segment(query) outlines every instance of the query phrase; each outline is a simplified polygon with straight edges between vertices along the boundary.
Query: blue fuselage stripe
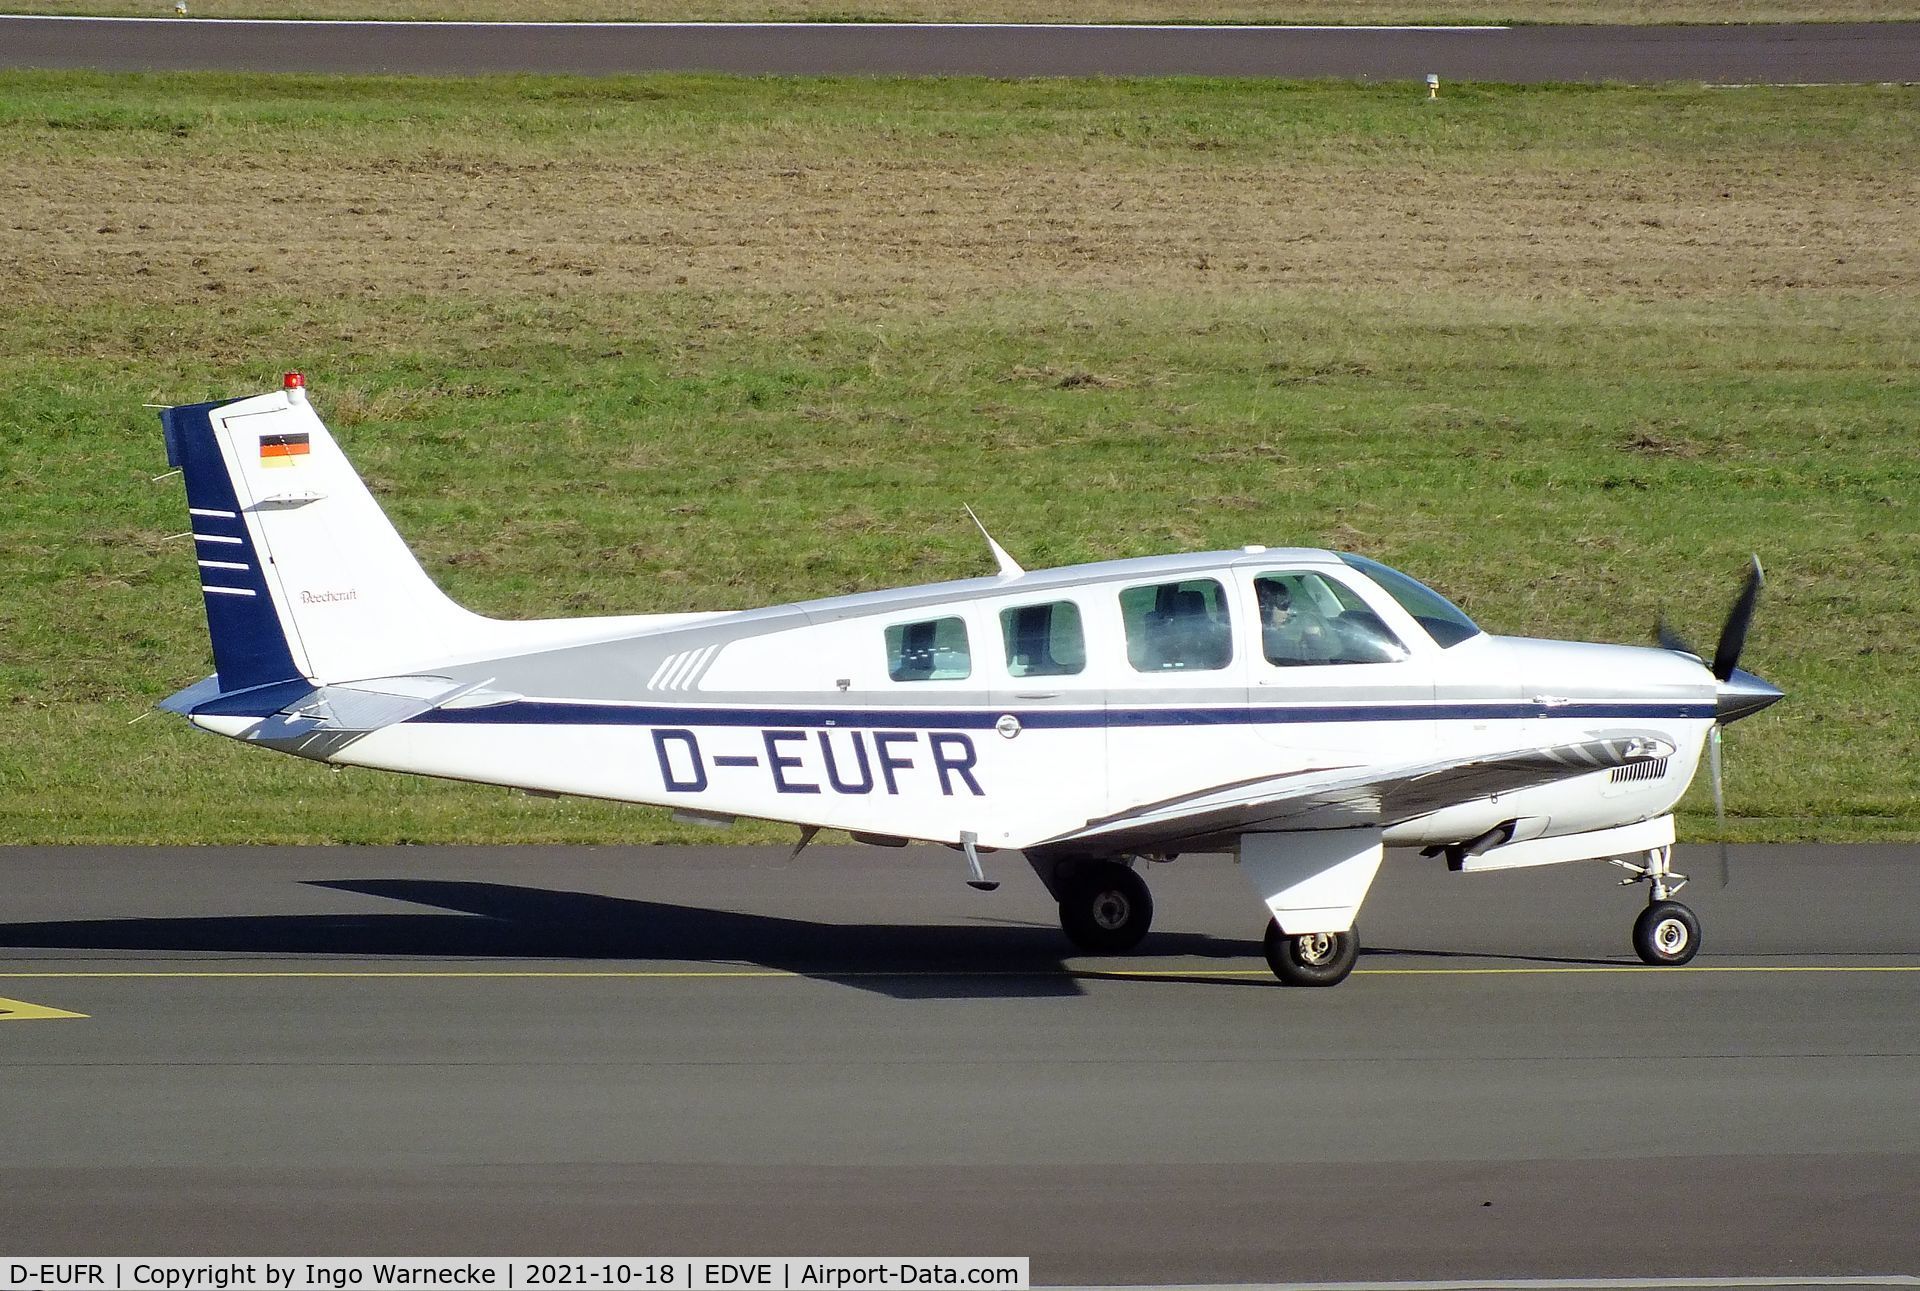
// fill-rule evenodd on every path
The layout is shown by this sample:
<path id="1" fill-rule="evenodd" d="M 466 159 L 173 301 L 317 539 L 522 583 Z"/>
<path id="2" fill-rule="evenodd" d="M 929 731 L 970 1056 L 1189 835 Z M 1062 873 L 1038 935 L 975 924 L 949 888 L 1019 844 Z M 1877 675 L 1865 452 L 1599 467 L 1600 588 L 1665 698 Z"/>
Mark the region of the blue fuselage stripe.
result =
<path id="1" fill-rule="evenodd" d="M 985 710 L 786 708 L 733 708 L 522 701 L 479 708 L 430 711 L 409 720 L 424 723 L 542 725 L 981 730 L 993 728 L 1002 714 L 1013 712 L 1024 729 L 1082 729 L 1086 728 L 1523 719 L 1702 719 L 1716 716 L 1713 703 L 1633 702 L 1559 704 L 1551 706 L 1524 703 L 1364 704 L 1316 706 L 1246 705 L 1022 710 L 1016 707 Z"/>

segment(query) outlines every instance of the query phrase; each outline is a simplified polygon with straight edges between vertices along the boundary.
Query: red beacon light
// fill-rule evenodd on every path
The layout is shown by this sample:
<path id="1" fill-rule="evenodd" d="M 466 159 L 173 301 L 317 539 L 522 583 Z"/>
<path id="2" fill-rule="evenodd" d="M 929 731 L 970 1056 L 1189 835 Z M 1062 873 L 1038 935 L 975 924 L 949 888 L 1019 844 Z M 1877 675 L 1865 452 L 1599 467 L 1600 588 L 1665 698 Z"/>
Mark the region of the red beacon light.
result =
<path id="1" fill-rule="evenodd" d="M 304 389 L 306 385 L 306 380 L 303 374 L 296 372 L 288 372 L 283 375 L 283 389 L 288 390 Z"/>

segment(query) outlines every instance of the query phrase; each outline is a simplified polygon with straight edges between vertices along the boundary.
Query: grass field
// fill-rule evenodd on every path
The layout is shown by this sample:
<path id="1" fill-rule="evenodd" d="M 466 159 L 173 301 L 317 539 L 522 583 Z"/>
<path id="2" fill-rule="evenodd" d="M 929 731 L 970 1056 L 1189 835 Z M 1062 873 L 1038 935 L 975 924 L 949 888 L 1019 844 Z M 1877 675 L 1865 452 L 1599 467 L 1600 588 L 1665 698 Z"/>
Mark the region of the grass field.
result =
<path id="1" fill-rule="evenodd" d="M 854 21 L 1173 22 L 1286 24 L 1477 23 L 1723 23 L 1908 21 L 1920 19 L 1920 0 L 1019 0 L 716 0 L 189 0 L 192 17 L 351 18 L 355 19 L 573 21 Z M 107 15 L 172 15 L 174 0 L 23 0 L 8 8 L 13 12 Z"/>
<path id="2" fill-rule="evenodd" d="M 1747 660 L 1792 698 L 1730 734 L 1731 834 L 1748 839 L 1920 837 L 1920 432 L 1919 94 L 1911 90 L 1469 89 L 1427 106 L 1409 89 L 1205 82 L 749 81 L 694 77 L 429 81 L 0 75 L 0 698 L 0 839 L 15 841 L 642 841 L 689 836 L 655 812 L 315 767 L 193 733 L 147 705 L 209 669 L 178 480 L 166 479 L 153 404 L 251 392 L 304 368 L 318 406 L 448 590 L 484 613 L 528 615 L 740 606 L 981 572 L 986 558 L 960 507 L 970 501 L 1028 566 L 1250 542 L 1327 543 L 1378 555 L 1434 581 L 1496 631 L 1642 641 L 1661 611 L 1707 645 L 1754 549 L 1772 575 Z"/>

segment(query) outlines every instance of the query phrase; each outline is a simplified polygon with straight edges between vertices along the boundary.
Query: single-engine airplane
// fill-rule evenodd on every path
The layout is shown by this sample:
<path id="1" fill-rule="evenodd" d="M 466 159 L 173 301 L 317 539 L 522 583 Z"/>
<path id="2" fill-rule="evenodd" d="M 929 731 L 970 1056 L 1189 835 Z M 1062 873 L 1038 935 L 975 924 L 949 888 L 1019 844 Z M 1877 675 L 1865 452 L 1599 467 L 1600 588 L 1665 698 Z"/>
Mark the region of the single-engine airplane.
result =
<path id="1" fill-rule="evenodd" d="M 1345 979 L 1357 957 L 1355 921 L 1388 845 L 1417 845 L 1464 873 L 1609 858 L 1650 889 L 1632 944 L 1647 963 L 1686 963 L 1701 944 L 1697 918 L 1675 899 L 1673 809 L 1710 746 L 1717 798 L 1719 728 L 1776 702 L 1783 692 L 1737 667 L 1762 580 L 1757 559 L 1708 664 L 1663 627 L 1660 649 L 1495 637 L 1416 579 L 1361 556 L 1262 546 L 1026 572 L 988 535 L 996 575 L 740 611 L 529 621 L 490 620 L 455 605 L 423 571 L 310 406 L 302 377 L 288 373 L 283 391 L 162 411 L 169 461 L 183 473 L 216 673 L 161 703 L 203 729 L 318 761 L 670 807 L 696 819 L 762 818 L 799 825 L 802 846 L 824 827 L 882 846 L 929 840 L 963 852 L 974 887 L 992 889 L 981 856 L 1019 851 L 1057 902 L 1064 933 L 1085 952 L 1125 952 L 1148 933 L 1153 903 L 1138 864 L 1188 853 L 1233 853 L 1267 912 L 1266 959 L 1284 983 L 1327 986 Z"/>

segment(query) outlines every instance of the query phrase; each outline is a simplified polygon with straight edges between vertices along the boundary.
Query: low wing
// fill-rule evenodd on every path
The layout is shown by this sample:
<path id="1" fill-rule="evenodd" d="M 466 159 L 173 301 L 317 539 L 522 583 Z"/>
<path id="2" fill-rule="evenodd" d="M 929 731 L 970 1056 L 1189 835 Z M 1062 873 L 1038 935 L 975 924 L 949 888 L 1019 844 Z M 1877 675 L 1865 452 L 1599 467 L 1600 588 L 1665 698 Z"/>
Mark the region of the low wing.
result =
<path id="1" fill-rule="evenodd" d="M 1384 827 L 1432 813 L 1445 807 L 1602 770 L 1657 760 L 1675 752 L 1672 744 L 1658 735 L 1640 731 L 1595 731 L 1577 742 L 1441 761 L 1380 767 L 1338 766 L 1262 778 L 1138 806 L 1043 844 L 1049 848 L 1097 841 L 1104 847 L 1198 846 L 1252 832 Z"/>

